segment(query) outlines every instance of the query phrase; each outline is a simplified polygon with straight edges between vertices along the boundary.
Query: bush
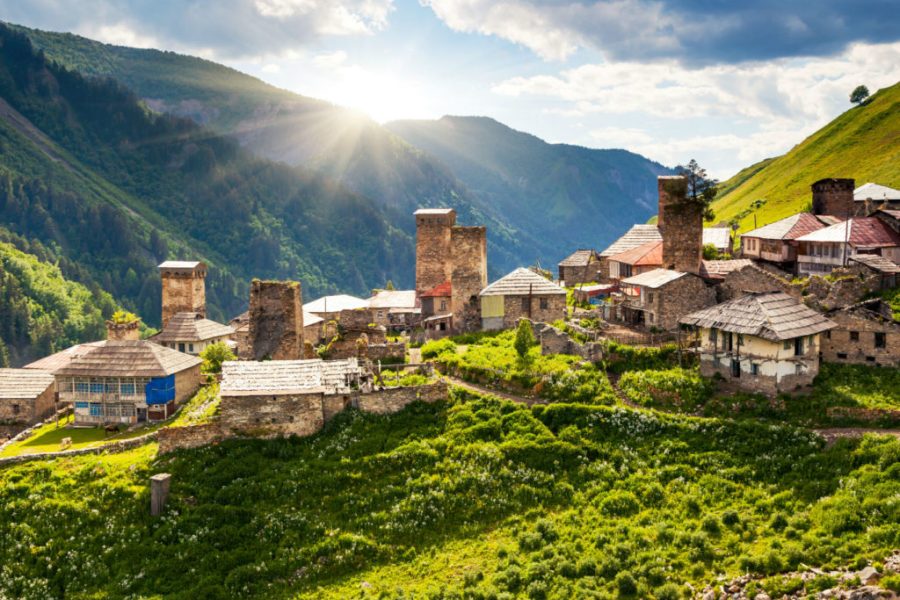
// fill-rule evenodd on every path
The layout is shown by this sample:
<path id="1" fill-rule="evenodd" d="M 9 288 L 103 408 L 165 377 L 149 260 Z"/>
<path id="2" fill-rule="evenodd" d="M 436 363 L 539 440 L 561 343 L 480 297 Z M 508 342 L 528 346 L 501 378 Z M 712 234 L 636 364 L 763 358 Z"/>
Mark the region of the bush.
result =
<path id="1" fill-rule="evenodd" d="M 623 373 L 629 371 L 659 370 L 671 368 L 678 365 L 678 347 L 674 344 L 668 344 L 658 347 L 639 347 L 608 341 L 606 345 L 606 369 L 614 373 Z"/>
<path id="2" fill-rule="evenodd" d="M 627 597 L 632 597 L 638 593 L 638 586 L 637 582 L 630 572 L 626 571 L 621 571 L 615 578 L 615 584 L 620 596 Z"/>
<path id="3" fill-rule="evenodd" d="M 643 406 L 682 410 L 688 412 L 693 412 L 710 398 L 714 390 L 712 384 L 693 370 L 678 368 L 665 370 L 631 371 L 622 374 L 619 383 L 620 387 L 630 400 Z"/>
<path id="4" fill-rule="evenodd" d="M 421 349 L 421 355 L 423 359 L 427 359 L 436 358 L 446 353 L 455 354 L 457 349 L 456 342 L 455 344 L 450 338 L 444 338 L 442 339 L 430 341 L 424 344 Z"/>
<path id="5" fill-rule="evenodd" d="M 602 513 L 611 516 L 627 516 L 637 513 L 640 509 L 640 504 L 637 498 L 633 493 L 625 491 L 615 491 L 603 498 L 600 503 L 600 509 Z"/>
<path id="6" fill-rule="evenodd" d="M 233 361 L 237 358 L 231 349 L 223 342 L 216 342 L 205 347 L 199 356 L 203 361 L 201 369 L 204 373 L 211 374 L 216 374 L 221 373 L 222 363 L 226 361 Z"/>
<path id="7" fill-rule="evenodd" d="M 525 320 L 520 320 L 516 330 L 515 340 L 513 346 L 520 358 L 523 360 L 527 359 L 529 349 L 537 344 L 536 340 L 534 336 L 531 323 Z"/>

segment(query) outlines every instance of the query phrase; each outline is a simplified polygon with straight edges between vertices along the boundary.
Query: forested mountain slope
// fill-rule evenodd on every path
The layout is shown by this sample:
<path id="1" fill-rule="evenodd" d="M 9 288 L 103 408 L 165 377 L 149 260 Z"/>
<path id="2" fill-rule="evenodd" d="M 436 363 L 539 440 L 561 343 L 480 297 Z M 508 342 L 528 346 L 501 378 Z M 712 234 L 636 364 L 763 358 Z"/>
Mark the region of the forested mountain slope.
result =
<path id="1" fill-rule="evenodd" d="M 753 229 L 754 215 L 759 226 L 805 209 L 811 201 L 810 185 L 817 180 L 828 177 L 855 178 L 857 187 L 869 181 L 900 188 L 900 82 L 873 95 L 867 103 L 850 109 L 780 157 L 765 160 L 742 171 L 723 184 L 723 192 L 713 205 L 717 220 L 739 220 L 741 230 Z M 752 204 L 757 200 L 765 200 L 761 207 L 754 210 Z"/>
<path id="2" fill-rule="evenodd" d="M 390 278 L 402 285 L 411 284 L 413 269 L 412 238 L 393 225 L 400 216 L 318 175 L 254 157 L 232 140 L 210 133 L 189 120 L 149 112 L 134 94 L 113 80 L 89 78 L 56 65 L 33 50 L 27 37 L 0 25 L 0 95 L 5 101 L 5 110 L 0 110 L 0 222 L 17 235 L 40 242 L 83 268 L 78 277 L 86 275 L 151 324 L 159 323 L 159 283 L 155 265 L 167 257 L 201 258 L 211 263 L 208 291 L 211 316 L 221 319 L 234 315 L 246 304 L 248 281 L 252 276 L 300 279 L 308 296 L 340 289 L 362 294 Z"/>

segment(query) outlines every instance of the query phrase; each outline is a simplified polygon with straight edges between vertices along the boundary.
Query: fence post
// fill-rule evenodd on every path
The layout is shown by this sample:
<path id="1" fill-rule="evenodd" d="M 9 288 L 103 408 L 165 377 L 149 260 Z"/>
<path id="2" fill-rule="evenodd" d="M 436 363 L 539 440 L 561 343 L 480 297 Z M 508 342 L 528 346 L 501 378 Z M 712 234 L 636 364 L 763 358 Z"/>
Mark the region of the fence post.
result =
<path id="1" fill-rule="evenodd" d="M 151 494 L 151 516 L 160 516 L 164 510 L 167 500 L 170 487 L 171 475 L 167 473 L 162 473 L 151 476 L 150 480 Z"/>

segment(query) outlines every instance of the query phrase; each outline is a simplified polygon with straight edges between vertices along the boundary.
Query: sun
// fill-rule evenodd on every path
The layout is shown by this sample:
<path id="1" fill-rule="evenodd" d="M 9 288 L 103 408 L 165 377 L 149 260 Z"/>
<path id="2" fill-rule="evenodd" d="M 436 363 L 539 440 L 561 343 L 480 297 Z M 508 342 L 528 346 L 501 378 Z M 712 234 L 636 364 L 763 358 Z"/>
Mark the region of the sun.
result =
<path id="1" fill-rule="evenodd" d="M 341 69 L 340 76 L 330 96 L 338 104 L 361 111 L 380 123 L 401 119 L 422 118 L 429 116 L 428 104 L 423 92 L 423 87 L 389 72 L 374 72 L 355 66 Z"/>

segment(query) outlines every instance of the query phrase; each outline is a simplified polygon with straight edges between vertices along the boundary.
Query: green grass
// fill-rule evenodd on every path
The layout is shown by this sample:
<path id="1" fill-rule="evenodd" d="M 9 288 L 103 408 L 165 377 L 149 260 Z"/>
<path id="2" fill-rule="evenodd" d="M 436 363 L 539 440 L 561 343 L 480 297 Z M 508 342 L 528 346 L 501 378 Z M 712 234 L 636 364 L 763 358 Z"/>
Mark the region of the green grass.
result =
<path id="1" fill-rule="evenodd" d="M 887 438 L 844 439 L 828 447 L 816 436 L 791 426 L 680 417 L 613 407 L 565 404 L 529 408 L 456 391 L 450 403 L 416 404 L 391 417 L 343 412 L 318 435 L 302 439 L 233 441 L 154 459 L 155 444 L 118 455 L 77 457 L 12 466 L 0 470 L 0 541 L 0 585 L 0 595 L 27 599 L 52 597 L 281 598 L 414 597 L 419 598 L 617 598 L 625 591 L 635 598 L 671 597 L 671 593 L 748 572 L 772 578 L 806 564 L 828 568 L 881 559 L 900 543 L 900 513 L 894 500 L 900 491 L 900 441 Z M 164 518 L 149 517 L 148 476 L 163 471 L 173 474 L 170 502 Z"/>
<path id="2" fill-rule="evenodd" d="M 217 412 L 220 400 L 219 393 L 219 383 L 213 380 L 202 387 L 201 387 L 195 395 L 187 402 L 176 416 L 169 426 L 174 427 L 194 426 L 210 422 Z"/>
<path id="3" fill-rule="evenodd" d="M 723 184 L 721 194 L 713 205 L 717 221 L 740 217 L 740 232 L 754 228 L 754 213 L 757 226 L 762 226 L 800 211 L 811 202 L 810 184 L 825 177 L 854 178 L 857 186 L 870 181 L 893 187 L 900 187 L 900 147 L 897 136 L 900 126 L 900 83 L 878 91 L 866 105 L 851 108 L 782 156 L 765 160 L 742 171 Z M 762 198 L 766 203 L 756 211 L 751 210 L 751 203 Z"/>
<path id="4" fill-rule="evenodd" d="M 102 427 L 68 427 L 72 422 L 72 414 L 60 420 L 60 427 L 54 422 L 41 427 L 26 439 L 14 443 L 7 447 L 0 453 L 0 457 L 56 452 L 63 450 L 61 443 L 64 438 L 71 438 L 72 444 L 68 449 L 76 449 L 98 447 L 109 443 L 138 437 L 160 428 L 163 424 L 154 424 L 131 431 L 124 431 L 124 427 L 118 434 L 107 433 Z"/>

